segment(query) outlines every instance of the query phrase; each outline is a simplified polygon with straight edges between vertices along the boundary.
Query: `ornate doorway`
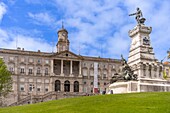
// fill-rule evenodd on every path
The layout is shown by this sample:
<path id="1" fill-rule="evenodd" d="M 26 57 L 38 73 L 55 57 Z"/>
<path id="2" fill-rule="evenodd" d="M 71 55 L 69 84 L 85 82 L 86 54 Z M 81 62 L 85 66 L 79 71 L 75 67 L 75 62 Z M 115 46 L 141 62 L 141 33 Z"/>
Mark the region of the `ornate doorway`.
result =
<path id="1" fill-rule="evenodd" d="M 80 82 L 76 81 L 74 83 L 74 92 L 79 92 L 79 83 Z"/>
<path id="2" fill-rule="evenodd" d="M 64 91 L 66 92 L 70 92 L 70 82 L 68 80 L 64 82 Z"/>
<path id="3" fill-rule="evenodd" d="M 60 90 L 61 84 L 62 83 L 58 80 L 56 80 L 55 83 L 55 91 L 62 91 Z"/>

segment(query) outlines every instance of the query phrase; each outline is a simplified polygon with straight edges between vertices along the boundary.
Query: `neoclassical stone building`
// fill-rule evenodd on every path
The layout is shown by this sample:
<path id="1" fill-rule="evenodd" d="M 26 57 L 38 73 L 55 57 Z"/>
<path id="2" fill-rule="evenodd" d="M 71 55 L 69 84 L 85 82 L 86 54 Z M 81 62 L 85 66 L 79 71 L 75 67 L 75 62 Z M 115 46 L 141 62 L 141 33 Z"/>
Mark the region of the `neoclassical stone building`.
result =
<path id="1" fill-rule="evenodd" d="M 105 91 L 110 78 L 116 73 L 119 73 L 121 66 L 120 60 L 116 59 L 105 58 L 95 57 L 84 56 L 78 55 L 70 51 L 69 50 L 69 45 L 70 43 L 68 38 L 68 34 L 67 30 L 62 27 L 58 32 L 58 42 L 56 46 L 57 50 L 57 53 L 46 53 L 39 50 L 37 52 L 33 51 L 28 51 L 20 48 L 16 49 L 6 49 L 0 48 L 0 57 L 3 58 L 8 68 L 12 74 L 13 80 L 13 91 L 10 97 L 12 97 L 8 103 L 19 102 L 16 104 L 30 103 L 30 101 L 36 102 L 37 101 L 42 101 L 52 99 L 52 94 L 56 98 L 62 97 L 66 95 L 72 95 L 89 94 L 93 93 L 94 85 L 100 90 L 98 92 Z M 97 75 L 97 80 L 94 80 L 94 75 L 98 74 Z M 97 64 L 97 68 L 95 69 L 93 64 Z"/>

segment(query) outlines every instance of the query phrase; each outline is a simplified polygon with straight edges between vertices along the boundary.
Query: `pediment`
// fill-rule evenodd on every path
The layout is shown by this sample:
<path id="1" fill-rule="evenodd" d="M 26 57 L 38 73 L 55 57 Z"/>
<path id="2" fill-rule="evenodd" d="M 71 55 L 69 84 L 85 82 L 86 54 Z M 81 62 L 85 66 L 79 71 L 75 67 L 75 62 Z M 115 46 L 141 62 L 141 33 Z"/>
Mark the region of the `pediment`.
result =
<path id="1" fill-rule="evenodd" d="M 76 55 L 75 53 L 68 51 L 62 51 L 64 52 L 57 53 L 53 56 L 56 57 L 61 58 L 65 58 L 76 59 L 82 59 L 83 57 L 79 55 Z"/>

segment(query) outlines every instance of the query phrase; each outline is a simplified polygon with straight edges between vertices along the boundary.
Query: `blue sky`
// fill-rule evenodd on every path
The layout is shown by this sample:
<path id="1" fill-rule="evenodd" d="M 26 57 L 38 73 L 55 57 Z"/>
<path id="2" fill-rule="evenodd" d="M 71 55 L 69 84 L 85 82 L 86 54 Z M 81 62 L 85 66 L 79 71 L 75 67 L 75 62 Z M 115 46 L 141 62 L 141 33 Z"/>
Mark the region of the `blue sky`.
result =
<path id="1" fill-rule="evenodd" d="M 164 58 L 167 54 L 167 51 L 170 47 L 169 40 L 170 42 L 170 21 L 169 23 L 170 15 L 170 0 L 0 0 L 0 48 L 9 48 L 16 49 L 16 46 L 23 48 L 26 50 L 31 50 L 35 51 L 40 50 L 45 52 L 49 52 L 56 51 L 57 36 L 57 32 L 61 27 L 62 21 L 64 21 L 64 27 L 68 30 L 69 34 L 70 46 L 70 50 L 75 53 L 87 56 L 98 56 L 108 58 L 112 58 L 119 59 L 122 53 L 127 59 L 128 55 L 131 41 L 128 35 L 128 31 L 133 28 L 136 24 L 134 17 L 129 17 L 128 14 L 135 12 L 137 7 L 140 7 L 146 20 L 145 25 L 152 26 L 151 41 L 152 47 L 154 48 L 155 56 L 160 60 Z"/>

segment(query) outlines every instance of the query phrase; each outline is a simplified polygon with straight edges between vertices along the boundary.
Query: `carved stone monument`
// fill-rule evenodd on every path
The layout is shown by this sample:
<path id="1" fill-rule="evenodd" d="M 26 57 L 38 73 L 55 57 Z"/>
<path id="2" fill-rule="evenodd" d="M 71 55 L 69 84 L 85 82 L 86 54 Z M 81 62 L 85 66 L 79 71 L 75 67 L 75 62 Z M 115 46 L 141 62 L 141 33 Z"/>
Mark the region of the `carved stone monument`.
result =
<path id="1" fill-rule="evenodd" d="M 114 81 L 114 83 L 109 86 L 109 90 L 112 90 L 113 93 L 120 93 L 139 92 L 154 92 L 159 91 L 157 92 L 164 91 L 170 91 L 170 85 L 163 77 L 163 64 L 160 63 L 155 57 L 151 43 L 150 34 L 152 30 L 152 27 L 145 26 L 143 21 L 142 23 L 141 21 L 142 13 L 140 9 L 138 8 L 137 7 L 137 12 L 133 14 L 130 14 L 130 16 L 132 15 L 136 15 L 136 19 L 138 23 L 133 29 L 129 31 L 129 35 L 132 41 L 131 40 L 131 44 L 129 53 L 128 62 L 124 64 L 127 65 L 127 68 L 124 67 L 123 65 L 123 69 L 125 69 L 129 68 L 130 72 L 131 70 L 131 75 L 136 75 L 138 76 L 137 81 L 132 81 L 134 79 L 129 79 L 130 81 Z"/>
<path id="2" fill-rule="evenodd" d="M 119 82 L 122 81 L 120 82 L 124 81 L 125 82 L 131 80 L 137 80 L 137 75 L 135 74 L 134 73 L 131 68 L 127 63 L 127 62 L 123 57 L 123 55 L 121 55 L 122 61 L 121 59 L 122 63 L 122 69 L 120 74 L 117 74 L 113 76 L 112 77 L 110 81 L 110 83 L 118 82 L 119 80 Z"/>

